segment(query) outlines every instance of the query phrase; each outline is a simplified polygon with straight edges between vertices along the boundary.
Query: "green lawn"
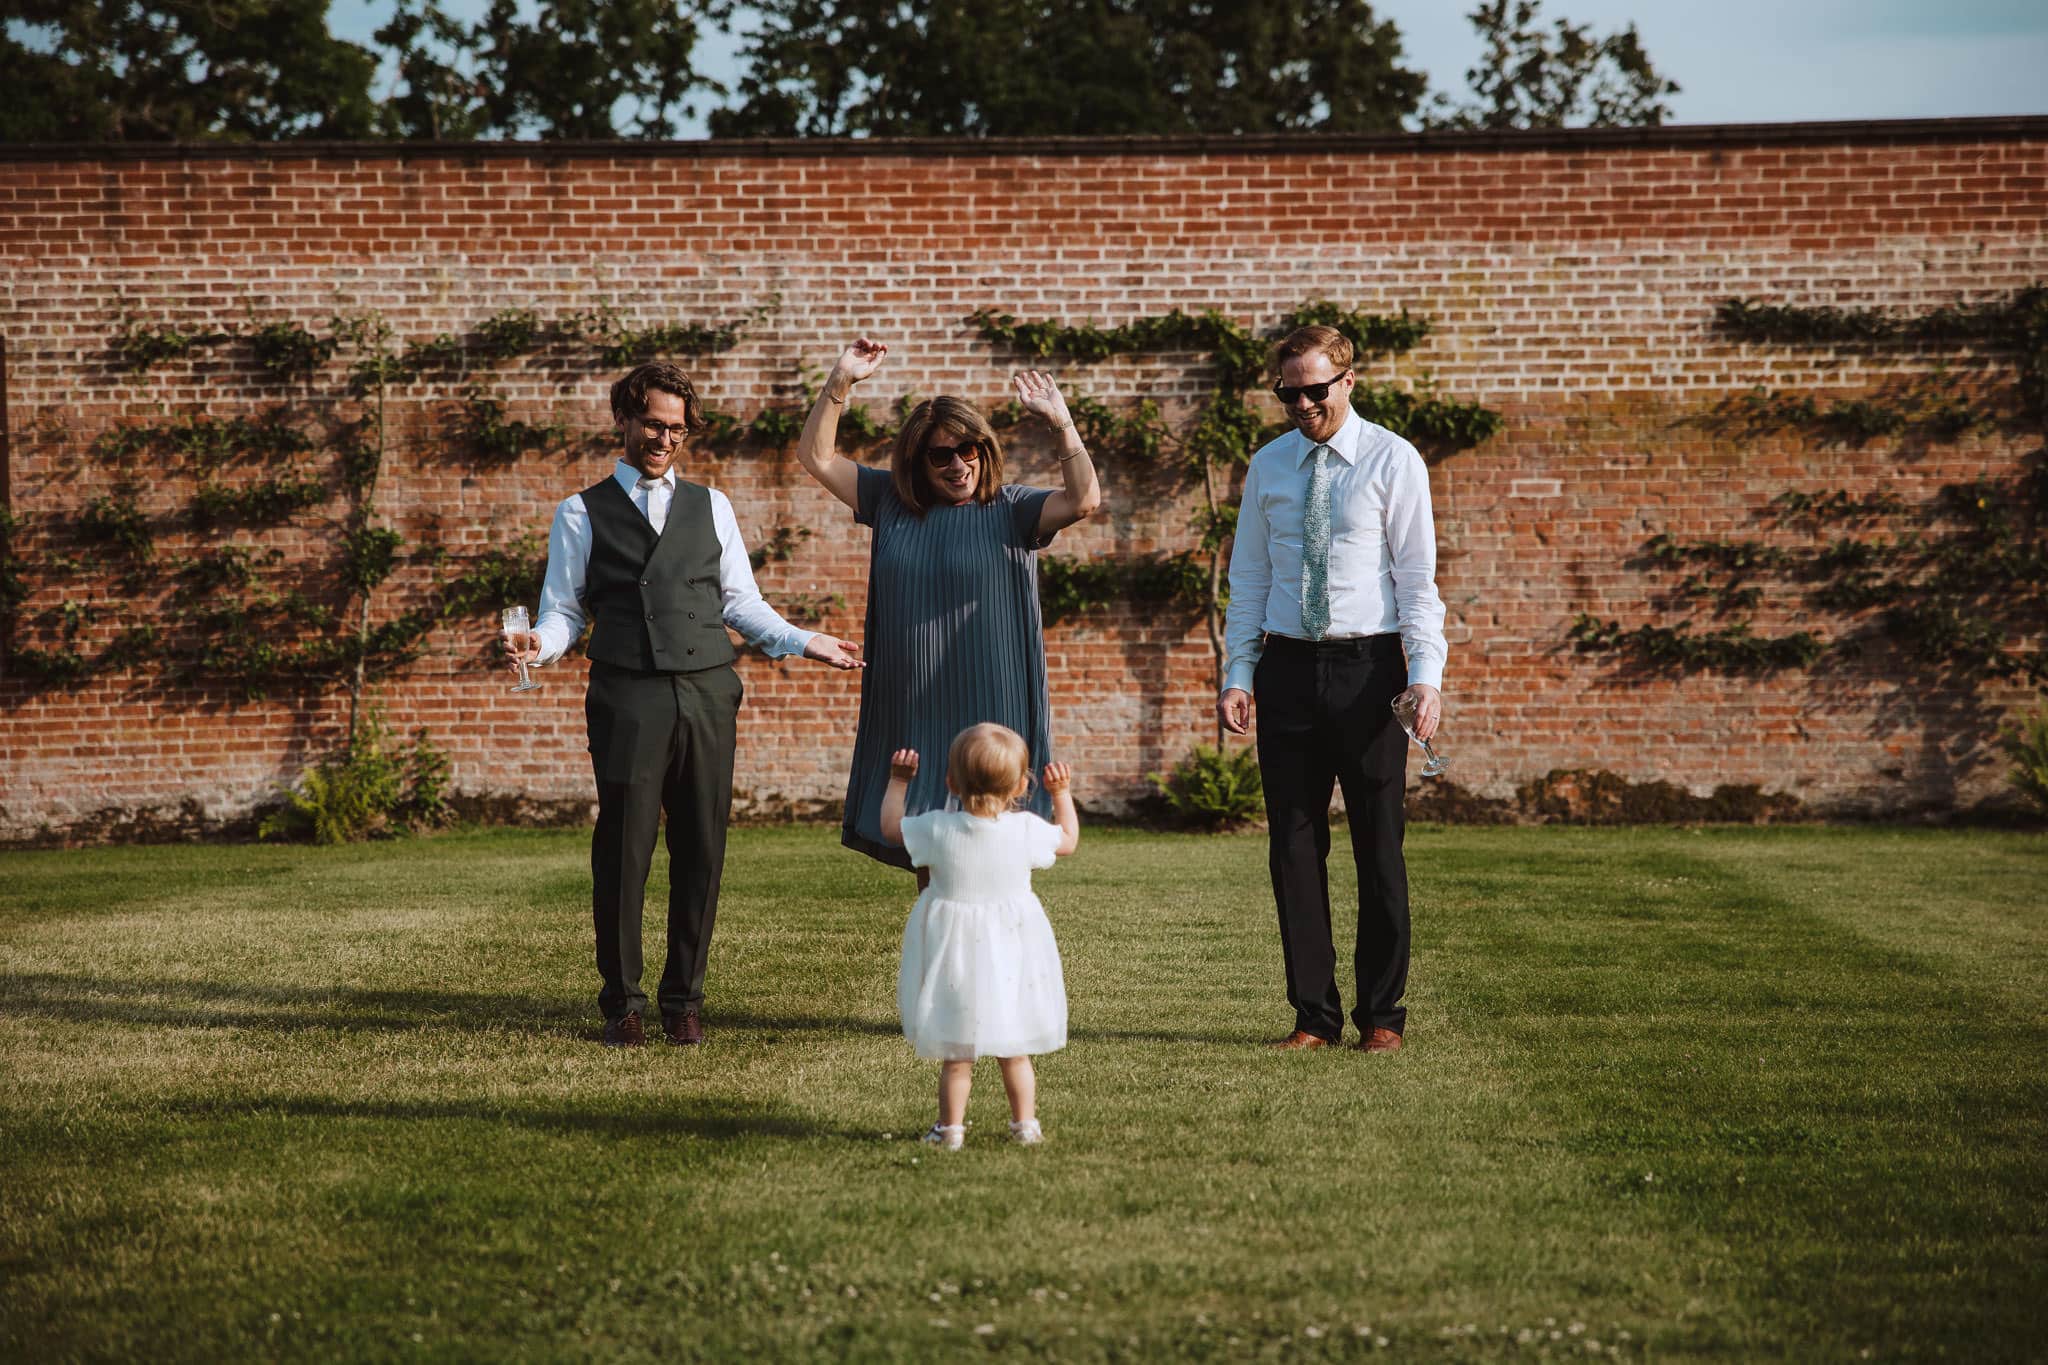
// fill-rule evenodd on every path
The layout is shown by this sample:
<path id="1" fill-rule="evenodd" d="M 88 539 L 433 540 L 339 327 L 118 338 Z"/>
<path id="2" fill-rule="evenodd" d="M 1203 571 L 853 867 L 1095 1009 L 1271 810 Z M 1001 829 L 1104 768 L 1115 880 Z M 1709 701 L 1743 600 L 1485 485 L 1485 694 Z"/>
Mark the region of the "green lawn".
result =
<path id="1" fill-rule="evenodd" d="M 710 971 L 706 1047 L 613 1052 L 597 1046 L 583 835 L 494 831 L 351 849 L 155 848 L 0 854 L 0 1359 L 928 1358 L 989 1352 L 1071 1359 L 1874 1359 L 2028 1360 L 2048 1346 L 2048 840 L 2022 834 L 1851 829 L 1441 829 L 1409 835 L 1416 919 L 1407 1050 L 1273 1055 L 1257 1044 L 1290 1028 L 1260 836 L 1202 838 L 1088 831 L 1080 853 L 1038 880 L 1066 959 L 1073 1040 L 1039 1065 L 1045 1146 L 1012 1148 L 993 1065 L 978 1076 L 967 1151 L 948 1156 L 910 1141 L 933 1119 L 936 1074 L 896 1034 L 893 968 L 910 886 L 809 828 L 738 832 Z"/>

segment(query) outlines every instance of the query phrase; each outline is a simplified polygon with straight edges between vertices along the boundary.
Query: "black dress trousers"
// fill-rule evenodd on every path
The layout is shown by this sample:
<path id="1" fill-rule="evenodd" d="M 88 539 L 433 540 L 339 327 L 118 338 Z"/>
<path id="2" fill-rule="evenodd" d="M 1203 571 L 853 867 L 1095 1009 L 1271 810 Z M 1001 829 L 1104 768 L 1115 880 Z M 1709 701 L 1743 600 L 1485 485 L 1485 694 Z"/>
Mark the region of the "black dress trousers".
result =
<path id="1" fill-rule="evenodd" d="M 661 814 L 666 811 L 670 878 L 666 957 L 657 1000 L 664 1014 L 700 1006 L 725 852 L 742 684 L 730 665 L 686 673 L 649 672 L 593 661 L 585 708 L 600 812 L 592 844 L 593 901 L 600 1008 L 609 1021 L 647 1008 L 642 984 L 642 909 Z"/>
<path id="2" fill-rule="evenodd" d="M 1390 703 L 1407 685 L 1406 664 L 1397 633 L 1315 642 L 1268 635 L 1256 672 L 1257 746 L 1269 823 L 1270 867 L 1281 931 L 1289 1003 L 1295 1008 L 1297 1029 L 1334 1041 L 1341 1037 L 1344 1016 L 1338 987 L 1327 869 L 1330 840 L 1330 805 L 1335 788 L 1343 790 L 1360 893 L 1354 962 L 1358 994 L 1353 1018 L 1362 1035 L 1377 1027 L 1402 1032 L 1410 937 L 1408 890 L 1403 854 L 1406 736 L 1390 713 Z"/>

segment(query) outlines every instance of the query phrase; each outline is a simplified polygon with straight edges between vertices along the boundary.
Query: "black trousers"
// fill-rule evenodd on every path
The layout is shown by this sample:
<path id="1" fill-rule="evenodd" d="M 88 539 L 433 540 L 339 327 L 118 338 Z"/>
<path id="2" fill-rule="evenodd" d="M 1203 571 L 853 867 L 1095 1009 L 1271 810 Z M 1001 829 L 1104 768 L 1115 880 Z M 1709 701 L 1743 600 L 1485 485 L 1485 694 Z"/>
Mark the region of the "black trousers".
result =
<path id="1" fill-rule="evenodd" d="M 602 982 L 598 1003 L 607 1021 L 647 1008 L 641 982 L 643 901 L 661 817 L 666 812 L 670 876 L 666 957 L 658 990 L 658 1005 L 665 1014 L 699 1007 L 725 855 L 741 684 L 731 666 L 681 674 L 649 673 L 593 662 L 585 709 L 599 806 L 591 859 L 597 968 Z"/>
<path id="2" fill-rule="evenodd" d="M 1390 713 L 1390 703 L 1408 684 L 1398 634 L 1314 643 L 1269 635 L 1255 675 L 1257 746 L 1269 823 L 1269 859 L 1282 939 L 1288 997 L 1297 1029 L 1334 1041 L 1341 1036 L 1344 1016 L 1337 981 L 1327 869 L 1332 792 L 1340 786 L 1344 795 L 1360 895 L 1354 963 L 1358 994 L 1353 1017 L 1362 1034 L 1379 1027 L 1402 1032 L 1410 943 L 1408 892 L 1403 849 L 1406 736 Z"/>

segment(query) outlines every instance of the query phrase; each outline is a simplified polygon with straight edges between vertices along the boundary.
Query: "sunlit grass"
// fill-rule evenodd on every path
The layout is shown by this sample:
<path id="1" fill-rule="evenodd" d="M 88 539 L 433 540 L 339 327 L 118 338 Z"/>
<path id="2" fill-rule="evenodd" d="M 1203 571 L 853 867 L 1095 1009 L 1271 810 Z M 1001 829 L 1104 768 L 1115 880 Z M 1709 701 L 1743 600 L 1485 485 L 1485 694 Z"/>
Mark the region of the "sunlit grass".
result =
<path id="1" fill-rule="evenodd" d="M 1396 1056 L 1270 1054 L 1256 1044 L 1289 1028 L 1261 840 L 1088 832 L 1081 854 L 1039 878 L 1067 966 L 1073 1042 L 1040 1063 L 1043 1148 L 1009 1147 L 994 1070 L 977 1080 L 968 1150 L 947 1157 L 909 1141 L 932 1120 L 936 1074 L 896 1034 L 893 966 L 910 886 L 807 828 L 736 834 L 711 967 L 705 1048 L 598 1048 L 582 836 L 487 832 L 359 849 L 161 848 L 0 855 L 0 1259 L 0 1354 L 9 1359 L 403 1357 L 920 1359 L 988 1350 L 1066 1359 L 1593 1356 L 1647 1359 L 2029 1358 L 2038 1350 L 2048 1191 L 2048 844 L 2025 835 L 1883 830 L 1413 830 L 1408 841 L 1417 912 L 1409 1047 Z"/>

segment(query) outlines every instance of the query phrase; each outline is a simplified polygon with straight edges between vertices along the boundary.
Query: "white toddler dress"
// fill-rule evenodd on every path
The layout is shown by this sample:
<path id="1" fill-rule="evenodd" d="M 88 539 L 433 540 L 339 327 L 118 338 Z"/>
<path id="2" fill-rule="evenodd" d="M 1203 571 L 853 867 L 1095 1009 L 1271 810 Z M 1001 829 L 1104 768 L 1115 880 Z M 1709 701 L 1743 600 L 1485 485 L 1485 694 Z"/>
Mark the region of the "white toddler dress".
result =
<path id="1" fill-rule="evenodd" d="M 1067 1009 L 1059 954 L 1048 919 L 1030 884 L 1030 870 L 1053 865 L 1062 831 L 1033 813 L 1012 811 L 989 820 L 963 811 L 935 811 L 901 821 L 902 843 L 914 866 L 931 868 L 931 882 L 915 903 L 904 933 L 897 997 L 904 1033 L 920 1057 L 941 1060 L 1034 1055 L 1061 1049 L 1066 1043 Z"/>

